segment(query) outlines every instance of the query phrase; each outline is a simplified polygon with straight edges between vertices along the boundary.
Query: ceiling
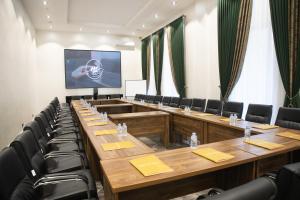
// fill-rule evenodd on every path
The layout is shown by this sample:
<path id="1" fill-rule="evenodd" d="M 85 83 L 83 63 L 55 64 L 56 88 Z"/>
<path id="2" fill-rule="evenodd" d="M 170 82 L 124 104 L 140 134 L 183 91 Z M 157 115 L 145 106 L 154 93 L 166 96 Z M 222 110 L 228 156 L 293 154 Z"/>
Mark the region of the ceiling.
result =
<path id="1" fill-rule="evenodd" d="M 33 24 L 37 30 L 48 30 L 74 32 L 83 32 L 129 36 L 134 36 L 143 37 L 151 33 L 167 23 L 183 14 L 184 11 L 193 4 L 195 0 L 22 0 L 25 8 L 32 21 Z"/>

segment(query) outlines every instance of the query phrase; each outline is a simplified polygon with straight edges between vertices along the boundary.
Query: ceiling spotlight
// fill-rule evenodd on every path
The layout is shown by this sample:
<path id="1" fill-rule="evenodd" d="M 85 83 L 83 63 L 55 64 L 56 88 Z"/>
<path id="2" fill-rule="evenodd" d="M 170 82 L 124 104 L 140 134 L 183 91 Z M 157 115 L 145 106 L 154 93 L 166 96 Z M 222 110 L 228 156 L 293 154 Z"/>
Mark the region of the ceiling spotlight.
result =
<path id="1" fill-rule="evenodd" d="M 50 15 L 47 15 L 47 19 L 50 19 Z"/>
<path id="2" fill-rule="evenodd" d="M 45 6 L 47 6 L 47 1 L 45 0 L 43 2 L 44 7 Z"/>
<path id="3" fill-rule="evenodd" d="M 146 25 L 142 24 L 142 28 L 145 28 L 145 26 Z"/>
<path id="4" fill-rule="evenodd" d="M 176 1 L 172 1 L 172 5 L 175 6 L 176 6 Z"/>
<path id="5" fill-rule="evenodd" d="M 110 33 L 110 30 L 105 31 L 108 33 Z"/>
<path id="6" fill-rule="evenodd" d="M 155 19 L 158 19 L 158 14 L 156 14 L 154 15 Z"/>
<path id="7" fill-rule="evenodd" d="M 83 30 L 81 26 L 79 30 L 82 31 Z"/>
<path id="8" fill-rule="evenodd" d="M 51 24 L 49 27 L 52 31 L 53 27 Z"/>

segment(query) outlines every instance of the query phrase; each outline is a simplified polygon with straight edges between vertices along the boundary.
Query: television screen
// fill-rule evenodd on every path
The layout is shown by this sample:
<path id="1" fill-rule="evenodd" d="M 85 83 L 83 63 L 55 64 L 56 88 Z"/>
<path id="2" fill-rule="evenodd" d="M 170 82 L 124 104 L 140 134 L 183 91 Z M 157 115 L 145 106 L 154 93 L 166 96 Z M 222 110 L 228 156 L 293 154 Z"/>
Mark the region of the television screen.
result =
<path id="1" fill-rule="evenodd" d="M 67 89 L 84 88 L 121 88 L 121 51 L 105 51 L 83 50 L 78 50 L 64 49 L 65 63 L 65 83 Z"/>

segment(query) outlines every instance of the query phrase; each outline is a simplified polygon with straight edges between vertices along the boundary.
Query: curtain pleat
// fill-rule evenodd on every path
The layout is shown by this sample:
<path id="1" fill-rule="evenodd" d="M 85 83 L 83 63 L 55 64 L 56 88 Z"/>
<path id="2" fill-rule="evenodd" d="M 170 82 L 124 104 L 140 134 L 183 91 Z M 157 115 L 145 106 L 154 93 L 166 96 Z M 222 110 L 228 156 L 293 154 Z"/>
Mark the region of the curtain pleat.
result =
<path id="1" fill-rule="evenodd" d="M 153 50 L 154 66 L 155 78 L 155 82 L 158 96 L 159 95 L 161 95 L 161 81 L 163 60 L 164 42 L 164 29 L 160 29 L 160 30 L 153 34 L 152 39 L 153 37 Z"/>

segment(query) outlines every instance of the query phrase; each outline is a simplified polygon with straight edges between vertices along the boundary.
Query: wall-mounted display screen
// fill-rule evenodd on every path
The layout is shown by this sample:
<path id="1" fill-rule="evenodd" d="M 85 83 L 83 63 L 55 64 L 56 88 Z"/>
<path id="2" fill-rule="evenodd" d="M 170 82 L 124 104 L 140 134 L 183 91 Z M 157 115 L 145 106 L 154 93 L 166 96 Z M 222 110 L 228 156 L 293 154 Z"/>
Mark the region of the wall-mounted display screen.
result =
<path id="1" fill-rule="evenodd" d="M 84 50 L 78 50 L 64 49 L 65 67 L 65 84 L 67 89 L 84 88 L 121 88 L 121 51 L 106 51 Z"/>

